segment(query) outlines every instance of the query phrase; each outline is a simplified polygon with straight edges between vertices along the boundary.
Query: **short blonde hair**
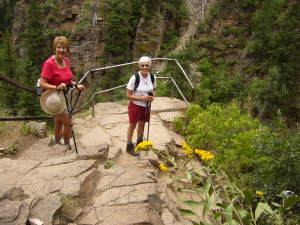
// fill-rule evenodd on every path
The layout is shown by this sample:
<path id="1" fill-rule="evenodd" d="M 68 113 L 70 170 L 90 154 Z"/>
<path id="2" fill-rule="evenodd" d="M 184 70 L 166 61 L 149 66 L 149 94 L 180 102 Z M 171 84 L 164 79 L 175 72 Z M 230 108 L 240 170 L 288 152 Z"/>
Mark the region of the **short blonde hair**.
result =
<path id="1" fill-rule="evenodd" d="M 55 53 L 56 46 L 59 44 L 63 44 L 66 45 L 68 53 L 70 50 L 70 43 L 68 39 L 66 37 L 62 36 L 59 36 L 55 38 L 53 44 L 53 49 Z"/>
<path id="2" fill-rule="evenodd" d="M 151 68 L 151 60 L 148 56 L 144 56 L 140 58 L 138 62 L 139 67 L 141 67 L 141 64 L 145 62 L 147 62 Z"/>

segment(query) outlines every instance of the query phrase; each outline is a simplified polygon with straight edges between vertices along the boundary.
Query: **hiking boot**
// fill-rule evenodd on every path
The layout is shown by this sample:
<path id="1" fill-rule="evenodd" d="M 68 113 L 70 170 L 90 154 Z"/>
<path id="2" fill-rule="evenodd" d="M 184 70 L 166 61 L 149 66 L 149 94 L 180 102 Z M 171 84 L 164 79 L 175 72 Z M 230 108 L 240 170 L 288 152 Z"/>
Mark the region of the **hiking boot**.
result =
<path id="1" fill-rule="evenodd" d="M 65 151 L 68 151 L 72 149 L 72 146 L 70 145 L 65 145 Z"/>
<path id="2" fill-rule="evenodd" d="M 139 152 L 135 152 L 134 149 L 134 145 L 132 144 L 127 144 L 126 149 L 126 151 L 127 153 L 132 155 L 133 156 L 139 156 Z"/>

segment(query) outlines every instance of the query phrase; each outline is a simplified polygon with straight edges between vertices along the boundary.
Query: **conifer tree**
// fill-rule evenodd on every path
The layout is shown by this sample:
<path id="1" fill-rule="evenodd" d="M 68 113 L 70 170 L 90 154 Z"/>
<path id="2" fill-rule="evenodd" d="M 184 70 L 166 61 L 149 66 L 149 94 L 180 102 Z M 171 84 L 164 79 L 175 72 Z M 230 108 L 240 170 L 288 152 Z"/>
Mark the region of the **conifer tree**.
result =
<path id="1" fill-rule="evenodd" d="M 44 30 L 44 26 L 42 22 L 42 15 L 39 4 L 39 1 L 35 0 L 30 0 L 29 2 L 28 13 L 26 23 L 25 38 L 24 43 L 27 50 L 27 56 L 32 63 L 36 65 L 42 65 L 44 58 L 43 50 L 45 46 L 45 38 L 43 30 Z"/>
<path id="2" fill-rule="evenodd" d="M 17 68 L 17 58 L 14 47 L 12 43 L 12 38 L 9 32 L 7 31 L 3 34 L 1 39 L 3 47 L 0 51 L 0 73 L 1 75 L 10 79 L 14 81 L 18 81 Z M 12 85 L 5 83 L 1 82 L 0 91 L 1 98 L 1 102 L 0 103 L 2 108 L 9 109 L 11 109 L 13 115 L 17 113 L 16 104 L 18 101 L 18 91 L 16 87 Z"/>
<path id="3" fill-rule="evenodd" d="M 20 93 L 19 100 L 17 104 L 18 109 L 23 109 L 22 114 L 23 116 L 27 115 L 34 116 L 40 115 L 42 111 L 40 105 L 38 96 L 23 90 L 21 90 Z M 31 62 L 28 57 L 21 63 L 21 67 L 19 73 L 23 75 L 21 76 L 20 77 L 20 83 L 29 88 L 30 88 L 34 90 L 36 89 L 36 85 L 37 79 L 39 76 L 39 71 L 38 67 Z"/>

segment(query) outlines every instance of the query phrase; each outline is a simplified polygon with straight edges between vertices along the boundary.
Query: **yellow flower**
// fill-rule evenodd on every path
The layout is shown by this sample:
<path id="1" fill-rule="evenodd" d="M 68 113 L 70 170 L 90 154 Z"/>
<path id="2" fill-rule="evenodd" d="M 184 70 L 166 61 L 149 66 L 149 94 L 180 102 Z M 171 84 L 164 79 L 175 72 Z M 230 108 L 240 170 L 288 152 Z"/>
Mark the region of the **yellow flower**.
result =
<path id="1" fill-rule="evenodd" d="M 208 161 L 214 158 L 214 156 L 208 151 L 195 149 L 195 153 L 199 155 L 203 161 Z"/>
<path id="2" fill-rule="evenodd" d="M 149 150 L 153 147 L 153 143 L 149 141 L 146 141 L 139 143 L 139 145 L 137 145 L 134 151 L 136 152 L 140 152 L 140 151 L 144 150 L 148 151 Z"/>
<path id="3" fill-rule="evenodd" d="M 261 196 L 264 194 L 264 193 L 260 191 L 256 191 L 256 195 L 257 194 Z"/>
<path id="4" fill-rule="evenodd" d="M 186 149 L 184 150 L 184 154 L 187 154 L 188 156 L 188 157 L 192 158 L 194 153 L 194 150 L 189 147 L 191 146 L 187 145 L 184 141 L 179 142 L 182 144 L 182 148 Z"/>
<path id="5" fill-rule="evenodd" d="M 164 164 L 160 164 L 159 167 L 162 171 L 163 172 L 167 172 L 167 166 L 166 168 Z"/>

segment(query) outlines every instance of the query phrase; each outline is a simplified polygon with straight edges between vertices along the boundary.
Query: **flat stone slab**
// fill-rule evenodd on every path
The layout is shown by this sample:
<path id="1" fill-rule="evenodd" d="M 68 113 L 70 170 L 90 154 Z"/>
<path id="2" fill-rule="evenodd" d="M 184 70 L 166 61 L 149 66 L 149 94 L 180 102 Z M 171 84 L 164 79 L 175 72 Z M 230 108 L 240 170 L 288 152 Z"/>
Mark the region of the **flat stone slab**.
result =
<path id="1" fill-rule="evenodd" d="M 41 162 L 32 160 L 22 160 L 20 161 L 16 160 L 12 160 L 8 158 L 1 158 L 0 161 L 0 187 L 17 183 L 20 180 L 33 169 L 38 166 Z"/>
<path id="2" fill-rule="evenodd" d="M 0 175 L 1 186 L 13 185 L 22 187 L 25 193 L 31 197 L 42 196 L 47 196 L 51 194 L 60 192 L 66 195 L 80 195 L 79 191 L 80 191 L 82 181 L 92 173 L 97 165 L 96 160 L 88 160 L 74 161 L 69 157 L 57 159 L 52 159 L 41 163 L 37 161 L 29 160 L 20 160 L 0 159 L 1 168 Z"/>
<path id="3" fill-rule="evenodd" d="M 154 113 L 160 112 L 173 111 L 175 110 L 180 111 L 186 111 L 188 107 L 188 106 L 184 101 L 174 98 L 173 99 L 166 97 L 155 97 L 154 101 L 151 104 L 151 108 Z"/>

